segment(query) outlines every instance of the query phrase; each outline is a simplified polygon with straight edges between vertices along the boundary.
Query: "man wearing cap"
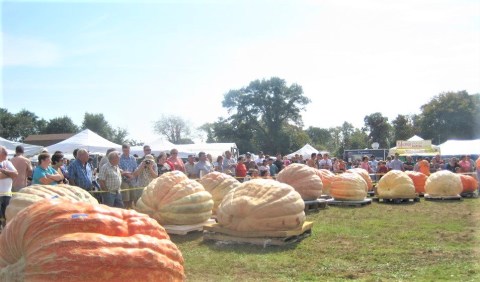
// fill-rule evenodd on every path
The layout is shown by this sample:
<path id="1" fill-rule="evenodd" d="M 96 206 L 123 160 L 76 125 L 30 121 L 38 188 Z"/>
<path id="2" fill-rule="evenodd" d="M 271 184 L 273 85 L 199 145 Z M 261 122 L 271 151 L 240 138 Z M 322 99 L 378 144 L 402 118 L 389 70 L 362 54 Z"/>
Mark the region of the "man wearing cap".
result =
<path id="1" fill-rule="evenodd" d="M 154 179 L 158 176 L 158 170 L 157 165 L 154 158 L 151 154 L 147 154 L 134 172 L 132 176 L 137 177 L 137 187 L 145 187 Z M 136 203 L 140 197 L 143 191 L 142 189 L 134 190 L 133 197 L 133 203 Z"/>
<path id="2" fill-rule="evenodd" d="M 24 152 L 24 149 L 22 145 L 18 145 L 15 150 L 16 154 L 11 160 L 11 162 L 16 169 L 18 173 L 17 177 L 13 179 L 12 192 L 18 192 L 22 188 L 27 187 L 27 179 L 32 176 L 33 169 L 32 166 L 31 161 L 27 158 L 23 156 Z"/>

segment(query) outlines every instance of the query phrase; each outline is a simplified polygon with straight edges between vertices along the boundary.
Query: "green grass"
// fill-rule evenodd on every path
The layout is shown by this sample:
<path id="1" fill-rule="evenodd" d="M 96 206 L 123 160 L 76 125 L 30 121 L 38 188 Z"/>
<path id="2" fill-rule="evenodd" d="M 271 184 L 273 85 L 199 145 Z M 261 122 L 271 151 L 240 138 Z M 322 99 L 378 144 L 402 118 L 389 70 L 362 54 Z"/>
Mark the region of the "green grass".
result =
<path id="1" fill-rule="evenodd" d="M 359 208 L 332 207 L 307 215 L 307 220 L 315 222 L 311 236 L 296 244 L 282 247 L 270 246 L 264 248 L 260 246 L 203 242 L 201 232 L 191 233 L 185 236 L 170 236 L 181 250 L 185 260 L 186 275 L 189 281 L 337 281 L 350 280 L 373 281 L 480 281 L 479 253 L 480 233 L 480 199 L 466 199 L 460 202 L 429 202 L 422 199 L 420 203 L 404 205 L 393 205 L 378 203 Z"/>

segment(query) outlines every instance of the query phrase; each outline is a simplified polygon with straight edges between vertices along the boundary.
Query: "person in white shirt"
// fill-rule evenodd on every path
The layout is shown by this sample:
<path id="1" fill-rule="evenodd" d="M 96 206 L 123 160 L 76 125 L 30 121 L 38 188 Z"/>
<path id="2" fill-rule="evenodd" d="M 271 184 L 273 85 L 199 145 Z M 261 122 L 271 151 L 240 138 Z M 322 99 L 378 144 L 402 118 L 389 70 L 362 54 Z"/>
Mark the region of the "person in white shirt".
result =
<path id="1" fill-rule="evenodd" d="M 4 225 L 5 213 L 6 207 L 8 206 L 12 193 L 13 179 L 18 176 L 18 172 L 12 163 L 7 159 L 8 153 L 6 147 L 0 145 L 0 203 L 1 207 L 0 208 L 0 213 L 1 211 L 0 217 L 2 220 L 2 226 Z"/>
<path id="2" fill-rule="evenodd" d="M 322 158 L 319 162 L 319 168 L 322 169 L 332 170 L 333 165 L 331 160 L 329 158 L 328 152 L 323 155 L 323 160 Z"/>

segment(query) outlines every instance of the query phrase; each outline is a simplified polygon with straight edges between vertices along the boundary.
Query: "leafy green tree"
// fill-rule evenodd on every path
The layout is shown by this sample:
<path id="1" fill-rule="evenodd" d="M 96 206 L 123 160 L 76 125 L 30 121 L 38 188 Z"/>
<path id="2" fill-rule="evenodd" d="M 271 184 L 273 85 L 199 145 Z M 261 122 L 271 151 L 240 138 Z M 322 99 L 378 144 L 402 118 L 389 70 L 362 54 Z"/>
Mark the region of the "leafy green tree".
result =
<path id="1" fill-rule="evenodd" d="M 262 144 L 251 144 L 254 146 L 259 146 L 273 152 L 287 153 L 290 147 L 289 139 L 284 130 L 287 124 L 293 124 L 298 126 L 302 126 L 302 121 L 301 112 L 310 101 L 303 93 L 302 87 L 296 84 L 287 86 L 285 80 L 275 77 L 268 80 L 257 80 L 253 81 L 246 87 L 236 90 L 231 90 L 224 95 L 224 99 L 222 103 L 223 107 L 227 108 L 230 115 L 227 121 L 231 122 L 233 127 L 240 127 L 244 125 L 254 132 L 257 139 Z"/>
<path id="2" fill-rule="evenodd" d="M 395 120 L 392 121 L 393 129 L 393 134 L 394 136 L 393 141 L 402 140 L 406 140 L 413 136 L 415 131 L 413 123 L 413 121 L 409 116 L 405 115 L 398 115 Z"/>
<path id="3" fill-rule="evenodd" d="M 84 118 L 84 120 L 82 124 L 82 129 L 87 129 L 87 128 L 96 133 L 104 138 L 113 142 L 114 138 L 115 138 L 114 134 L 114 130 L 110 124 L 106 120 L 103 114 L 101 113 L 97 114 L 89 113 L 85 113 Z"/>
<path id="4" fill-rule="evenodd" d="M 167 138 L 167 140 L 175 144 L 181 144 L 181 140 L 185 138 L 189 138 L 191 133 L 191 129 L 187 122 L 182 118 L 178 116 L 169 115 L 169 116 L 163 115 L 159 120 L 155 122 L 154 127 L 154 131 L 159 134 Z"/>
<path id="5" fill-rule="evenodd" d="M 327 144 L 330 144 L 331 142 L 332 137 L 328 129 L 321 128 L 315 127 L 310 126 L 310 127 L 306 129 L 306 132 L 309 137 L 312 141 L 312 146 L 319 150 L 327 150 Z"/>
<path id="6" fill-rule="evenodd" d="M 355 128 L 354 131 L 350 137 L 350 146 L 344 149 L 359 149 L 368 148 L 368 140 L 369 138 L 365 131 L 357 128 Z"/>
<path id="7" fill-rule="evenodd" d="M 370 133 L 368 135 L 369 139 L 369 143 L 378 142 L 381 148 L 390 148 L 394 142 L 391 135 L 391 126 L 388 122 L 388 118 L 383 116 L 378 112 L 369 115 L 364 118 L 365 128 L 366 131 Z"/>
<path id="8" fill-rule="evenodd" d="M 470 95 L 465 91 L 451 92 L 442 93 L 434 97 L 431 101 L 426 104 L 421 106 L 420 125 L 422 134 L 425 139 L 432 139 L 432 142 L 438 144 L 442 143 L 449 139 L 472 139 L 479 136 L 480 122 L 480 94 Z"/>
<path id="9" fill-rule="evenodd" d="M 7 109 L 1 108 L 0 111 L 0 129 L 1 131 L 0 136 L 6 139 L 14 141 L 22 141 L 28 136 L 32 134 L 38 134 L 40 127 L 44 124 L 44 120 L 39 118 L 32 112 L 28 111 L 24 109 L 19 112 L 15 114 L 10 113 Z"/>
<path id="10" fill-rule="evenodd" d="M 79 130 L 78 126 L 74 124 L 71 118 L 66 116 L 62 116 L 64 117 L 60 117 L 54 118 L 48 121 L 45 127 L 41 132 L 46 134 L 67 133 L 77 133 Z"/>
<path id="11" fill-rule="evenodd" d="M 113 130 L 113 134 L 112 139 L 111 141 L 117 144 L 122 144 L 127 143 L 131 145 L 126 138 L 128 135 L 128 131 L 125 129 L 119 128 L 118 126 L 118 128 Z"/>

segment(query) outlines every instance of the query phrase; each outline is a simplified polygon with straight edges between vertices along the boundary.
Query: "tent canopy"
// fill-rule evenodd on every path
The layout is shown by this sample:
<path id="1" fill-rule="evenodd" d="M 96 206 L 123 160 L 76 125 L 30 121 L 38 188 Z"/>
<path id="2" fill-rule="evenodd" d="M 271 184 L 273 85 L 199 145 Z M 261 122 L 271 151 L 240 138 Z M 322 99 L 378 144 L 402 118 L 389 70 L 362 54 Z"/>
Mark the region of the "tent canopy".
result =
<path id="1" fill-rule="evenodd" d="M 314 153 L 318 154 L 319 153 L 323 155 L 325 153 L 329 153 L 325 151 L 319 151 L 314 148 L 314 147 L 307 143 L 303 147 L 296 151 L 292 153 L 287 155 L 287 158 L 291 159 L 293 157 L 297 154 L 300 155 L 302 155 L 303 159 L 309 159 L 311 158 L 311 154 Z"/>
<path id="2" fill-rule="evenodd" d="M 442 156 L 450 156 L 473 155 L 480 155 L 480 138 L 475 140 L 449 140 L 439 145 L 440 151 Z"/>
<path id="3" fill-rule="evenodd" d="M 10 155 L 11 155 L 15 154 L 15 150 L 18 145 L 22 145 L 24 148 L 24 155 L 27 156 L 32 156 L 39 153 L 44 148 L 41 146 L 33 145 L 29 144 L 11 141 L 8 140 L 1 137 L 0 138 L 0 145 L 4 146 L 6 147 L 9 154 Z"/>
<path id="4" fill-rule="evenodd" d="M 65 140 L 47 147 L 45 148 L 52 153 L 56 151 L 60 151 L 64 153 L 73 153 L 74 150 L 82 148 L 87 150 L 92 154 L 105 154 L 109 148 L 114 148 L 121 151 L 121 145 L 116 144 L 100 136 L 87 128 L 79 133 Z"/>
<path id="5" fill-rule="evenodd" d="M 151 152 L 153 155 L 158 156 L 160 152 L 164 152 L 169 151 L 175 147 L 176 145 L 162 138 L 157 139 L 150 142 L 146 142 L 143 144 L 148 145 L 149 145 L 152 151 Z M 143 156 L 144 154 L 143 150 L 143 146 L 132 146 L 130 149 L 131 154 L 136 154 L 140 156 Z M 180 152 L 178 153 L 182 155 Z"/>
<path id="6" fill-rule="evenodd" d="M 191 152 L 191 154 L 198 155 L 199 152 L 204 152 L 211 155 L 215 162 L 218 156 L 224 155 L 225 151 L 231 151 L 234 156 L 238 156 L 238 149 L 235 143 L 200 143 L 198 144 L 194 144 L 174 145 L 174 149 L 175 147 L 179 152 Z"/>

